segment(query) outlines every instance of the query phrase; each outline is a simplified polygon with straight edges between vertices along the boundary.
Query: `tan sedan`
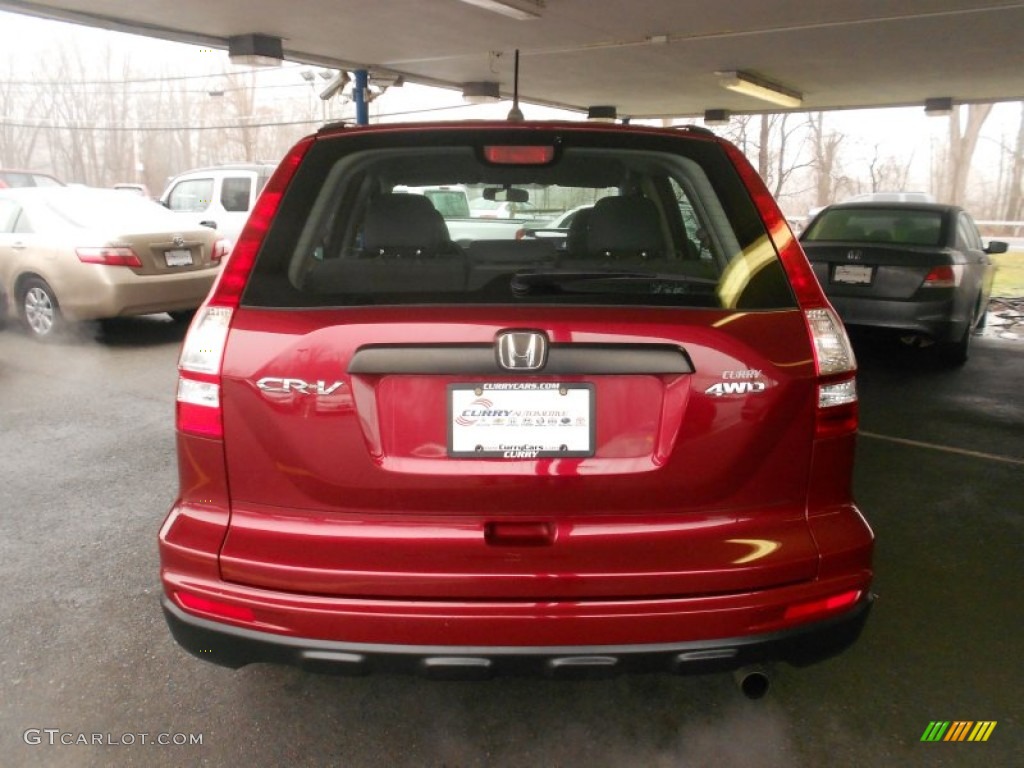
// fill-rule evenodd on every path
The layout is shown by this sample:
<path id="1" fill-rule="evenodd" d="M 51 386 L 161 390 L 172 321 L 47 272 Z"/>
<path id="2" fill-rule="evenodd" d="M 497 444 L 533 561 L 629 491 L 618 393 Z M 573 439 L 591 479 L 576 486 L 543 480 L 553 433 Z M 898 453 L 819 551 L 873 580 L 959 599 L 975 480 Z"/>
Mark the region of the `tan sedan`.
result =
<path id="1" fill-rule="evenodd" d="M 0 190 L 0 294 L 7 293 L 8 311 L 18 316 L 29 333 L 39 339 L 51 338 L 68 321 L 168 312 L 175 320 L 186 321 L 207 295 L 227 251 L 227 243 L 213 230 L 201 226 L 183 230 L 177 218 L 154 202 L 110 190 L 75 187 Z"/>

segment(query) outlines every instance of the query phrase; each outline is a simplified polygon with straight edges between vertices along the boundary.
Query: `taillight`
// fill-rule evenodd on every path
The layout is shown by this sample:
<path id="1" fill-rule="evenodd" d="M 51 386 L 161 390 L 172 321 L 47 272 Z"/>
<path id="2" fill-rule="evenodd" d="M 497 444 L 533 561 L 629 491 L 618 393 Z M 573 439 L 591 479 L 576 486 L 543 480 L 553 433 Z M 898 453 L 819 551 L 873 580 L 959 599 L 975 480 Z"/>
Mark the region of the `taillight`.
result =
<path id="1" fill-rule="evenodd" d="M 210 262 L 218 265 L 229 252 L 230 248 L 230 243 L 227 239 L 221 238 L 216 240 L 211 251 Z"/>
<path id="2" fill-rule="evenodd" d="M 176 400 L 177 428 L 182 433 L 218 439 L 223 437 L 221 394 L 222 365 L 232 318 L 268 228 L 276 213 L 282 196 L 305 154 L 314 140 L 307 137 L 295 145 L 272 176 L 256 203 L 246 226 L 217 278 L 207 302 L 197 313 L 184 340 L 179 360 L 179 380 Z M 218 240 L 214 250 L 222 243 L 225 253 L 229 247 L 227 240 Z"/>
<path id="3" fill-rule="evenodd" d="M 844 327 L 832 309 L 812 309 L 804 311 L 813 345 L 816 368 L 819 379 L 817 387 L 817 404 L 816 437 L 822 438 L 855 432 L 858 424 L 858 400 L 855 377 L 856 361 L 852 347 Z"/>
<path id="4" fill-rule="evenodd" d="M 80 261 L 86 263 L 140 268 L 143 264 L 132 248 L 119 246 L 115 247 L 103 246 L 105 247 L 84 247 L 76 248 L 76 253 Z"/>
<path id="5" fill-rule="evenodd" d="M 205 306 L 197 313 L 184 340 L 179 360 L 179 378 L 177 396 L 177 427 L 181 432 L 216 438 L 222 437 L 220 390 L 220 372 L 233 310 L 227 307 Z"/>
<path id="6" fill-rule="evenodd" d="M 962 267 L 950 265 L 935 266 L 926 276 L 922 287 L 927 288 L 950 288 L 959 286 L 963 272 Z"/>

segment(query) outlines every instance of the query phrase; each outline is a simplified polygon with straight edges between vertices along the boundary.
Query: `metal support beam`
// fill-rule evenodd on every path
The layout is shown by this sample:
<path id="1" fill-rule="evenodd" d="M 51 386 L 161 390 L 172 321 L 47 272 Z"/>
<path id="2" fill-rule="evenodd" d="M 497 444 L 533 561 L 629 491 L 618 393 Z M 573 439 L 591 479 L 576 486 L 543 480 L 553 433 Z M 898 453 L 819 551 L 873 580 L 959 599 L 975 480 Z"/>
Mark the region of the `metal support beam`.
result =
<path id="1" fill-rule="evenodd" d="M 355 79 L 353 95 L 356 111 L 356 123 L 359 125 L 366 125 L 369 123 L 368 108 L 368 71 L 364 69 L 359 69 L 354 72 Z"/>

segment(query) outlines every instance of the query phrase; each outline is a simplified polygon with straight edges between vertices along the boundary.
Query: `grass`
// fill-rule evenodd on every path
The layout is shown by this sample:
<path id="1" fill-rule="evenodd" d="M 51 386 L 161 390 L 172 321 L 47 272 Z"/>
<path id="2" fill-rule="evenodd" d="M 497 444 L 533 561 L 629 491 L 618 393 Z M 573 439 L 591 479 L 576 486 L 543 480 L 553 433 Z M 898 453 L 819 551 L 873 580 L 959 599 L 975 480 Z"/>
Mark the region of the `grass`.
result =
<path id="1" fill-rule="evenodd" d="M 1014 250 L 1003 254 L 993 255 L 992 259 L 997 267 L 992 294 L 996 297 L 1019 298 L 1024 296 L 1024 251 Z"/>

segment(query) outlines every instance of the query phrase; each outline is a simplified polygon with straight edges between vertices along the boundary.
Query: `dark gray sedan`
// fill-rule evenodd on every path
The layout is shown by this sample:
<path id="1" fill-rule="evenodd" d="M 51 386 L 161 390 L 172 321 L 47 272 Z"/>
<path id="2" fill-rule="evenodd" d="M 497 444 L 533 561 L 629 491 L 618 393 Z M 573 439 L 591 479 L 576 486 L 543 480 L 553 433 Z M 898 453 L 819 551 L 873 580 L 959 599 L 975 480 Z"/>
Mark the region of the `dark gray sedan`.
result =
<path id="1" fill-rule="evenodd" d="M 967 360 L 971 337 L 984 323 L 995 269 L 989 255 L 1006 252 L 1008 244 L 994 240 L 984 245 L 972 217 L 959 206 L 916 203 L 850 203 L 828 206 L 818 213 L 801 235 L 802 244 L 818 278 L 835 308 L 848 326 L 866 326 L 895 330 L 906 343 L 921 345 L 939 344 L 939 352 L 949 364 L 960 365 Z"/>

